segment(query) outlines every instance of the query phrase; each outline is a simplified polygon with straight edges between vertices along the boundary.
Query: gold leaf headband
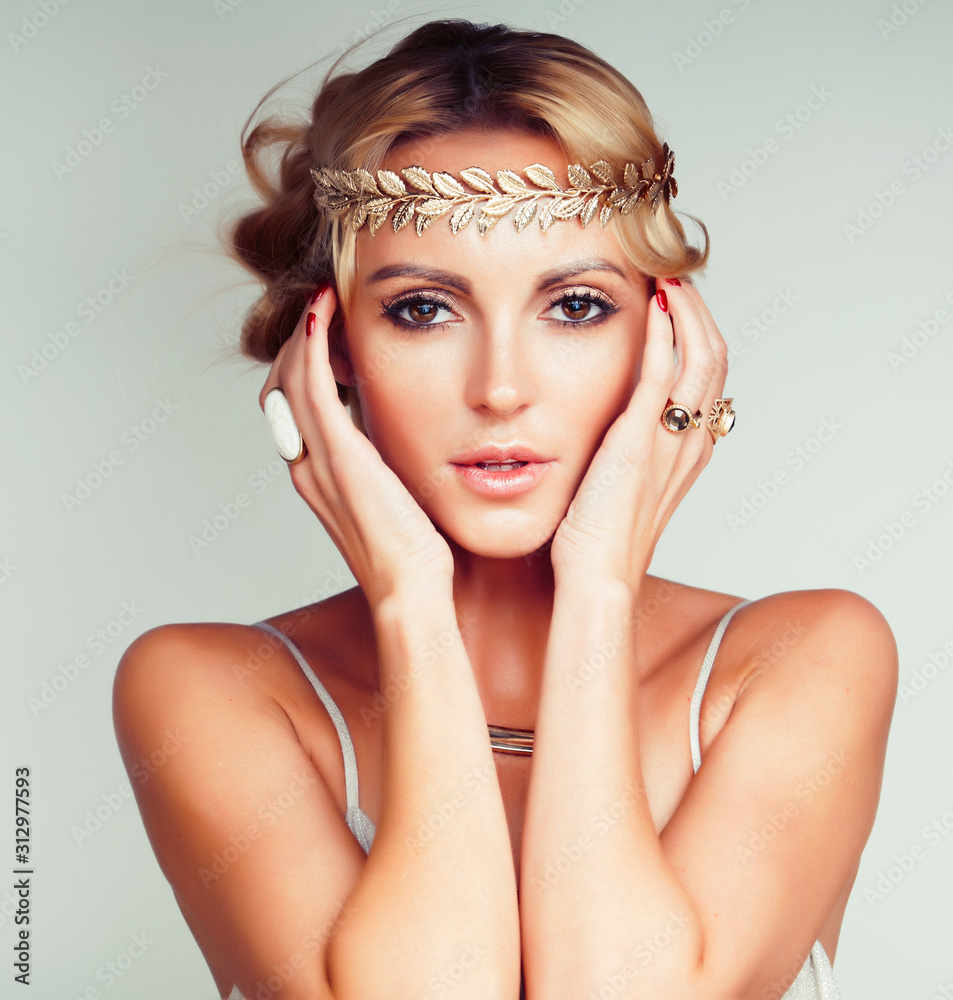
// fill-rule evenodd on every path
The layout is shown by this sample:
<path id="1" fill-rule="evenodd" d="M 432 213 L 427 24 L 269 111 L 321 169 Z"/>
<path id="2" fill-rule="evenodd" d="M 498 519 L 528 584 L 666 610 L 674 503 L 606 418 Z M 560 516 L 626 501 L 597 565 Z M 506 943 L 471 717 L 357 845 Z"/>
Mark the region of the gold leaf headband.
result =
<path id="1" fill-rule="evenodd" d="M 430 173 L 416 165 L 401 169 L 400 173 L 378 169 L 376 178 L 363 167 L 349 171 L 326 167 L 310 169 L 316 186 L 315 203 L 357 231 L 367 222 L 372 236 L 379 230 L 392 210 L 397 207 L 391 223 L 396 233 L 414 219 L 419 236 L 437 219 L 457 206 L 449 221 L 454 235 L 467 226 L 474 216 L 479 202 L 483 205 L 476 225 L 481 237 L 521 202 L 513 222 L 519 232 L 536 216 L 543 231 L 556 221 L 579 217 L 585 228 L 599 209 L 600 222 L 604 227 L 617 207 L 624 217 L 641 201 L 648 201 L 654 210 L 677 195 L 677 184 L 673 174 L 675 156 L 666 143 L 662 148 L 661 164 L 657 169 L 653 157 L 638 165 L 626 163 L 622 185 L 617 183 L 612 167 L 604 159 L 590 165 L 588 170 L 579 164 L 568 166 L 569 189 L 561 189 L 552 170 L 538 162 L 523 169 L 527 179 L 509 169 L 497 170 L 496 183 L 487 171 L 473 166 L 459 172 L 459 179 L 446 171 Z M 550 199 L 537 214 L 539 200 Z M 472 190 L 466 191 L 461 180 Z"/>

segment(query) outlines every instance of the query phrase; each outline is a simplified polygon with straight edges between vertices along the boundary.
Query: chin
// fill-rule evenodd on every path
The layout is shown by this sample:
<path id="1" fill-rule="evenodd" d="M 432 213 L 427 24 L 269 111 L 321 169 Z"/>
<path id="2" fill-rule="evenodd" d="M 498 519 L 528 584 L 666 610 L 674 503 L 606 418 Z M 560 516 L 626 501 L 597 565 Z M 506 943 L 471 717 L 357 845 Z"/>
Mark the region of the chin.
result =
<path id="1" fill-rule="evenodd" d="M 563 516 L 545 517 L 536 512 L 531 517 L 509 508 L 464 521 L 459 517 L 452 517 L 437 529 L 450 541 L 471 554 L 487 558 L 506 559 L 523 559 L 533 561 L 535 553 L 548 559 L 548 552 L 537 553 L 542 548 L 549 544 Z"/>

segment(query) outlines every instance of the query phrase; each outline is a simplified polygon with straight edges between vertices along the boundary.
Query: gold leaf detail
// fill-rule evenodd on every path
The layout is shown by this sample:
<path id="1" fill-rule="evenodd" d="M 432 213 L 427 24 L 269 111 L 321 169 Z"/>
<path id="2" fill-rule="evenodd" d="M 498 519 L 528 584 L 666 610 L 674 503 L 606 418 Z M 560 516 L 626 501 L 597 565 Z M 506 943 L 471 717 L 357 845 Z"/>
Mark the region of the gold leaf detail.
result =
<path id="1" fill-rule="evenodd" d="M 600 216 L 601 225 L 604 227 L 612 215 L 615 207 L 607 202 L 603 207 Z"/>
<path id="2" fill-rule="evenodd" d="M 316 186 L 328 191 L 331 187 L 331 184 L 326 169 L 311 168 L 311 174 Z"/>
<path id="3" fill-rule="evenodd" d="M 572 185 L 577 188 L 587 188 L 592 186 L 593 180 L 591 176 L 587 170 L 579 164 L 573 164 L 568 167 L 568 173 L 569 179 Z"/>
<path id="4" fill-rule="evenodd" d="M 418 216 L 428 216 L 436 218 L 441 216 L 450 210 L 453 206 L 453 202 L 444 200 L 440 198 L 433 198 L 422 201 L 417 204 L 417 210 Z"/>
<path id="5" fill-rule="evenodd" d="M 557 203 L 553 198 L 545 207 L 539 215 L 539 223 L 542 230 L 545 231 L 552 225 L 555 220 L 554 211 Z"/>
<path id="6" fill-rule="evenodd" d="M 616 184 L 614 174 L 611 165 L 603 159 L 595 163 L 590 165 L 589 170 L 601 181 L 605 184 L 615 186 Z"/>
<path id="7" fill-rule="evenodd" d="M 489 230 L 495 226 L 505 213 L 495 214 L 497 215 L 489 214 L 484 210 L 477 222 L 478 230 L 481 236 L 484 236 Z"/>
<path id="8" fill-rule="evenodd" d="M 589 200 L 580 216 L 583 227 L 586 227 L 591 220 L 598 207 L 599 201 L 599 195 L 597 194 L 592 196 Z"/>
<path id="9" fill-rule="evenodd" d="M 379 195 L 380 193 L 374 178 L 365 168 L 359 168 L 354 171 L 355 179 L 364 192 Z"/>
<path id="10" fill-rule="evenodd" d="M 416 231 L 418 236 L 422 234 L 435 221 L 438 216 L 434 215 L 421 215 L 418 209 L 415 221 Z"/>
<path id="11" fill-rule="evenodd" d="M 527 194 L 529 190 L 524 180 L 517 174 L 513 171 L 507 169 L 497 170 L 497 179 L 500 189 L 507 194 L 516 195 Z"/>
<path id="12" fill-rule="evenodd" d="M 625 216 L 629 214 L 631 210 L 635 208 L 641 196 L 639 191 L 628 196 L 620 208 L 621 215 Z"/>
<path id="13" fill-rule="evenodd" d="M 555 219 L 567 220 L 573 218 L 582 211 L 586 200 L 585 196 L 578 196 L 568 199 L 561 199 L 553 210 L 553 215 Z"/>
<path id="14" fill-rule="evenodd" d="M 369 228 L 372 236 L 382 227 L 382 226 L 386 220 L 388 212 L 379 213 L 369 214 Z"/>
<path id="15" fill-rule="evenodd" d="M 513 208 L 513 200 L 512 196 L 504 195 L 498 195 L 483 204 L 483 214 L 499 217 L 508 213 Z"/>
<path id="16" fill-rule="evenodd" d="M 631 188 L 637 186 L 639 181 L 639 174 L 638 169 L 634 163 L 626 163 L 624 170 L 624 182 L 625 186 Z"/>
<path id="17" fill-rule="evenodd" d="M 368 213 L 372 215 L 382 213 L 386 215 L 394 205 L 393 199 L 389 197 L 379 197 L 367 201 L 366 206 Z"/>
<path id="18" fill-rule="evenodd" d="M 475 213 L 476 203 L 471 201 L 462 205 L 456 210 L 451 218 L 450 223 L 451 229 L 454 235 L 467 226 Z"/>
<path id="19" fill-rule="evenodd" d="M 361 228 L 366 220 L 368 213 L 366 202 L 361 202 L 357 204 L 351 223 L 353 230 L 356 231 Z"/>
<path id="20" fill-rule="evenodd" d="M 522 231 L 528 223 L 532 221 L 536 213 L 538 199 L 534 198 L 520 207 L 514 219 L 514 223 L 518 232 Z"/>
<path id="21" fill-rule="evenodd" d="M 401 173 L 410 183 L 414 187 L 418 190 L 429 194 L 436 195 L 437 193 L 431 180 L 430 174 L 421 167 L 415 165 L 402 169 Z"/>
<path id="22" fill-rule="evenodd" d="M 534 184 L 541 188 L 559 192 L 561 189 L 552 170 L 544 165 L 536 163 L 525 168 L 525 173 Z"/>
<path id="23" fill-rule="evenodd" d="M 473 189 L 484 193 L 493 194 L 499 194 L 493 183 L 493 179 L 489 173 L 481 168 L 477 167 L 471 167 L 459 172 L 459 176 L 463 180 Z"/>
<path id="24" fill-rule="evenodd" d="M 395 213 L 392 221 L 393 229 L 395 233 L 405 226 L 410 221 L 414 214 L 415 208 L 415 202 L 411 200 L 402 204 Z"/>
<path id="25" fill-rule="evenodd" d="M 402 180 L 396 173 L 386 170 L 379 170 L 377 174 L 381 189 L 387 194 L 396 197 L 398 197 L 407 193 L 406 187 Z"/>
<path id="26" fill-rule="evenodd" d="M 432 176 L 434 186 L 439 194 L 447 198 L 465 197 L 465 191 L 463 187 L 451 174 L 443 172 L 435 172 Z"/>

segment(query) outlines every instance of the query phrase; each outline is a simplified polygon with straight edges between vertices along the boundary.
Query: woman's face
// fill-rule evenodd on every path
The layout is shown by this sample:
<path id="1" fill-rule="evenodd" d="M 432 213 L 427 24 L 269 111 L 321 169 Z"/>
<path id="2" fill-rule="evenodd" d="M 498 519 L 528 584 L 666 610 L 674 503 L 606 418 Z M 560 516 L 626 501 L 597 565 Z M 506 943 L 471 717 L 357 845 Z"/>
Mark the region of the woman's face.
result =
<path id="1" fill-rule="evenodd" d="M 389 221 L 372 237 L 366 227 L 357 235 L 355 296 L 346 315 L 345 338 L 368 436 L 441 532 L 471 553 L 502 558 L 526 555 L 543 545 L 558 527 L 606 430 L 629 402 L 640 366 L 650 291 L 646 278 L 627 262 L 613 236 L 595 220 L 584 228 L 577 219 L 555 222 L 545 233 L 534 220 L 519 234 L 510 213 L 482 238 L 474 221 L 454 236 L 446 214 L 418 237 L 412 222 L 395 235 Z M 555 143 L 545 138 L 497 133 L 467 132 L 402 146 L 384 165 L 393 171 L 415 163 L 430 171 L 458 172 L 470 166 L 521 171 L 536 161 L 551 167 L 565 187 L 567 162 Z M 512 471 L 482 470 L 477 461 L 518 457 L 539 459 Z M 492 444 L 502 447 L 498 456 L 470 454 Z"/>

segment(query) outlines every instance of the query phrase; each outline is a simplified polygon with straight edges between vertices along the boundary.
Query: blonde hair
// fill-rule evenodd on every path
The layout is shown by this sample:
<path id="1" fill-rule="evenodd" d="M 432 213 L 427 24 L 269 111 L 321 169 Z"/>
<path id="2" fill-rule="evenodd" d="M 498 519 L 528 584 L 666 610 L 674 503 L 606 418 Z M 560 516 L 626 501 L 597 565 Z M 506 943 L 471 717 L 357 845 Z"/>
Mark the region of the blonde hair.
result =
<path id="1" fill-rule="evenodd" d="M 265 203 L 236 220 L 225 239 L 226 249 L 264 284 L 264 291 L 245 317 L 239 347 L 244 356 L 270 362 L 293 330 L 308 297 L 320 280 L 332 280 L 343 304 L 348 304 L 354 285 L 356 235 L 316 208 L 311 166 L 377 170 L 398 145 L 474 128 L 544 136 L 557 142 L 569 161 L 586 165 L 604 158 L 620 172 L 625 162 L 661 161 L 662 147 L 650 111 L 638 90 L 620 73 L 586 47 L 561 36 L 452 19 L 429 22 L 404 37 L 389 52 L 360 71 L 337 72 L 337 60 L 314 98 L 310 119 L 299 123 L 275 114 L 252 125 L 273 90 L 256 107 L 242 132 L 242 153 L 251 184 Z M 705 224 L 692 217 L 705 236 L 702 249 L 691 245 L 671 206 L 663 201 L 655 212 L 645 202 L 623 219 L 616 215 L 606 226 L 616 234 L 623 252 L 642 273 L 664 277 L 684 276 L 705 266 L 710 248 Z M 356 391 L 343 385 L 338 392 L 363 430 Z M 272 177 L 265 166 L 265 153 L 278 154 L 278 169 Z M 332 336 L 336 344 L 341 332 L 339 316 Z"/>

